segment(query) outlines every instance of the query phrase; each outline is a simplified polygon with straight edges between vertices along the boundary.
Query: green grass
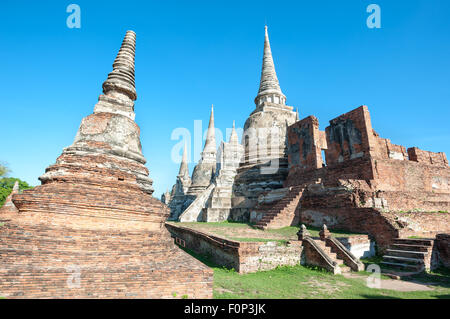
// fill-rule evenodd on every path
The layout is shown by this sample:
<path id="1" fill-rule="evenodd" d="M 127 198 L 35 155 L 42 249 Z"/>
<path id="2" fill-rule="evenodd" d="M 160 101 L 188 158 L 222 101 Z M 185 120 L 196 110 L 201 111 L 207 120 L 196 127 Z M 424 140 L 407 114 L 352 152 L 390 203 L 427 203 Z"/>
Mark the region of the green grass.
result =
<path id="1" fill-rule="evenodd" d="M 437 287 L 432 291 L 401 292 L 397 291 L 381 289 L 373 289 L 366 286 L 366 275 L 362 274 L 360 278 L 346 278 L 341 275 L 333 275 L 327 272 L 316 270 L 301 266 L 293 267 L 281 267 L 274 270 L 249 274 L 241 275 L 235 272 L 229 272 L 222 269 L 214 269 L 214 298 L 247 298 L 254 299 L 258 298 L 297 299 L 314 299 L 318 298 L 335 299 L 355 299 L 378 298 L 406 298 L 410 299 L 421 298 L 450 298 L 450 289 L 448 285 L 449 282 L 447 277 L 447 285 L 443 287 Z"/>
<path id="2" fill-rule="evenodd" d="M 270 271 L 265 271 L 241 275 L 235 271 L 223 268 L 216 265 L 208 259 L 186 250 L 190 254 L 206 264 L 214 270 L 214 298 L 219 299 L 241 298 L 256 299 L 260 298 L 277 299 L 345 299 L 390 298 L 413 299 L 450 299 L 450 274 L 444 271 L 414 276 L 409 280 L 433 285 L 433 290 L 427 291 L 402 292 L 392 290 L 368 288 L 366 284 L 367 273 L 359 272 L 357 278 L 347 278 L 342 275 L 333 275 L 321 269 L 301 266 L 287 267 L 279 267 Z M 366 262 L 375 261 L 367 258 Z"/>
<path id="3" fill-rule="evenodd" d="M 4 226 L 5 224 L 6 223 L 0 222 L 0 227 Z"/>
<path id="4" fill-rule="evenodd" d="M 267 230 L 267 232 L 275 234 L 279 234 L 288 237 L 296 237 L 296 235 L 300 228 L 299 226 L 291 226 L 287 227 L 283 227 L 285 228 Z M 360 235 L 360 233 L 357 233 L 345 231 L 334 229 L 330 229 L 330 233 L 335 237 L 347 237 L 355 235 Z M 314 237 L 319 237 L 319 233 L 321 230 L 321 228 L 317 227 L 308 226 L 307 229 L 311 236 Z"/>
<path id="5" fill-rule="evenodd" d="M 247 223 L 233 222 L 229 221 L 219 222 L 178 222 L 170 221 L 172 222 L 168 222 L 168 224 L 172 224 L 180 226 L 188 226 L 186 227 L 200 225 L 202 226 L 214 228 L 218 227 L 237 228 L 246 228 L 252 225 L 253 224 Z"/>
<path id="6" fill-rule="evenodd" d="M 426 211 L 419 209 L 412 209 L 414 210 L 402 211 L 395 211 L 393 212 L 402 214 L 413 213 L 425 213 L 434 214 L 438 213 L 443 214 L 447 214 L 450 212 L 442 210 L 438 211 Z"/>
<path id="7" fill-rule="evenodd" d="M 234 237 L 230 237 L 231 240 L 242 242 L 266 242 L 264 243 L 271 242 L 276 242 L 281 245 L 287 245 L 287 240 L 274 239 L 258 238 L 246 238 Z"/>
<path id="8" fill-rule="evenodd" d="M 290 240 L 297 240 L 297 233 L 301 226 L 291 226 L 278 229 L 272 229 L 263 231 L 255 228 L 253 224 L 236 222 L 224 221 L 226 222 L 168 222 L 170 224 L 193 228 L 193 229 L 206 231 L 214 234 L 218 236 L 222 236 L 228 239 L 244 242 L 262 242 L 275 241 L 285 243 Z M 360 233 L 349 232 L 336 229 L 330 229 L 331 234 L 335 237 L 347 237 L 356 235 L 360 235 Z M 309 226 L 308 230 L 311 236 L 318 237 L 321 228 Z M 247 234 L 248 237 L 244 237 L 240 235 L 240 231 L 245 229 L 250 229 L 254 231 L 251 235 Z"/>

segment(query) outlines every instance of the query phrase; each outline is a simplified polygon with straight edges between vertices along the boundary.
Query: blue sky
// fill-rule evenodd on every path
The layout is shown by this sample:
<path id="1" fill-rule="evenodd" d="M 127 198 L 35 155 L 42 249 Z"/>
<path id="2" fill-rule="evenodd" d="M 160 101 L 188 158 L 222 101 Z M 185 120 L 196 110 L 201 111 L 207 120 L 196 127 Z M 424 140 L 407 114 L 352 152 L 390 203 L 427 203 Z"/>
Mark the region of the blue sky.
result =
<path id="1" fill-rule="evenodd" d="M 144 153 L 157 196 L 174 184 L 179 165 L 171 161 L 171 149 L 178 142 L 171 140 L 171 132 L 179 126 L 193 131 L 195 120 L 203 120 L 206 129 L 211 103 L 215 106 L 216 127 L 224 131 L 235 121 L 240 128 L 254 108 L 253 100 L 257 94 L 262 58 L 265 20 L 267 21 L 278 78 L 289 105 L 299 108 L 300 118 L 315 114 L 323 130 L 332 118 L 364 104 L 369 106 L 374 128 L 381 136 L 401 145 L 450 154 L 450 19 L 450 1 L 400 1 L 359 0 L 329 1 L 85 1 L 71 1 L 2 1 L 0 19 L 1 51 L 0 91 L 2 142 L 0 160 L 7 162 L 12 170 L 11 176 L 18 177 L 34 185 L 40 184 L 37 179 L 73 140 L 82 118 L 91 114 L 126 30 L 131 29 L 137 33 L 136 82 L 138 97 L 135 107 L 137 124 L 141 127 L 141 139 Z M 81 7 L 81 29 L 69 29 L 66 25 L 66 8 L 72 2 Z M 382 29 L 368 29 L 366 6 L 376 2 L 381 8 Z"/>

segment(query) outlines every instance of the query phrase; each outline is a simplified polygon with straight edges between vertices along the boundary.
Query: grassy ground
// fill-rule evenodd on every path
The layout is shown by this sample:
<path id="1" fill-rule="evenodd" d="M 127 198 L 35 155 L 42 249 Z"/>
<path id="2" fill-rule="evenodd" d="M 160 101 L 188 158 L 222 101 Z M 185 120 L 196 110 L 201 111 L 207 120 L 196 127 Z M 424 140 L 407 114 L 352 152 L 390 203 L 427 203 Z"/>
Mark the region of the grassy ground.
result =
<path id="1" fill-rule="evenodd" d="M 186 251 L 209 266 L 214 270 L 214 299 L 244 298 L 255 299 L 261 298 L 288 299 L 343 299 L 393 298 L 421 299 L 425 298 L 440 299 L 450 299 L 450 273 L 444 271 L 411 277 L 410 281 L 425 284 L 433 289 L 429 291 L 420 291 L 402 292 L 393 290 L 369 288 L 366 283 L 369 273 L 361 272 L 351 278 L 347 278 L 342 275 L 333 275 L 323 270 L 300 266 L 290 267 L 280 267 L 274 270 L 241 275 L 234 271 L 219 267 L 207 259 L 192 252 Z M 387 278 L 382 275 L 382 279 Z"/>
<path id="2" fill-rule="evenodd" d="M 290 240 L 297 240 L 297 235 L 296 235 L 300 228 L 299 226 L 293 226 L 270 230 L 263 231 L 255 228 L 252 224 L 244 223 L 227 222 L 207 223 L 200 223 L 196 222 L 188 223 L 171 222 L 172 224 L 191 228 L 200 231 L 206 232 L 232 240 L 241 241 L 265 242 L 270 241 L 277 241 L 281 243 L 285 243 Z M 355 233 L 347 232 L 333 229 L 329 231 L 335 237 L 347 237 L 357 235 L 359 234 Z M 320 228 L 312 227 L 308 227 L 308 230 L 313 237 L 319 237 Z"/>

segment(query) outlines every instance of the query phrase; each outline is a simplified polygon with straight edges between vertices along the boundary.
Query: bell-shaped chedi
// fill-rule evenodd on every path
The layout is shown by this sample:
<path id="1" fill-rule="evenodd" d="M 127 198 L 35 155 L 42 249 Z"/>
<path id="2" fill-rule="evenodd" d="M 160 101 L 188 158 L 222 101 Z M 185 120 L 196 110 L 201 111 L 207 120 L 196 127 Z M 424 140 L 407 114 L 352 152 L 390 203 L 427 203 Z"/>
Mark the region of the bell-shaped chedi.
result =
<path id="1" fill-rule="evenodd" d="M 214 117 L 214 110 L 212 105 L 211 111 L 205 144 L 203 151 L 201 154 L 201 158 L 199 162 L 194 169 L 192 177 L 192 182 L 188 192 L 188 195 L 196 196 L 203 192 L 211 183 L 216 171 L 216 157 L 217 153 L 216 144 L 215 134 Z"/>
<path id="2" fill-rule="evenodd" d="M 256 107 L 245 122 L 242 143 L 245 149 L 244 156 L 236 177 L 234 191 L 233 219 L 240 220 L 248 220 L 250 212 L 257 203 L 257 198 L 261 195 L 282 187 L 288 171 L 287 150 L 287 127 L 296 121 L 296 113 L 291 106 L 286 106 L 286 97 L 282 92 L 275 69 L 268 33 L 266 25 L 265 33 L 263 59 L 259 91 L 254 101 Z"/>
<path id="3" fill-rule="evenodd" d="M 189 173 L 188 162 L 187 147 L 185 142 L 182 158 L 178 175 L 175 183 L 172 188 L 171 199 L 169 206 L 171 212 L 168 220 L 178 220 L 179 215 L 187 208 L 186 196 L 188 191 L 191 184 L 191 179 Z"/>
<path id="4" fill-rule="evenodd" d="M 134 121 L 134 102 L 137 98 L 134 81 L 134 63 L 136 36 L 134 32 L 128 31 L 113 66 L 113 70 L 103 85 L 103 92 L 92 114 L 83 119 L 73 144 L 65 149 L 54 165 L 50 166 L 40 178 L 43 185 L 13 196 L 13 202 L 19 211 L 8 219 L 0 230 L 0 248 L 8 246 L 8 251 L 1 253 L 2 269 L 0 273 L 0 296 L 11 298 L 169 298 L 186 295 L 190 298 L 212 298 L 212 271 L 204 265 L 175 246 L 164 224 L 169 212 L 167 206 L 151 196 L 153 191 L 152 184 L 141 148 L 139 128 Z"/>

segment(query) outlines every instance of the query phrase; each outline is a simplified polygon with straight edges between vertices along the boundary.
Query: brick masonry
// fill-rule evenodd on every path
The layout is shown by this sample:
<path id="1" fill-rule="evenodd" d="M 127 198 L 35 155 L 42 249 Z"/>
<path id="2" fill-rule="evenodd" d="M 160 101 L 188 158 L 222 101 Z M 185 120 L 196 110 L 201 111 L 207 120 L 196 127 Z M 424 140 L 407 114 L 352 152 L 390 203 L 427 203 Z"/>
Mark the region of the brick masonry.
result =
<path id="1" fill-rule="evenodd" d="M 444 266 L 445 267 L 450 268 L 450 233 L 446 233 L 448 234 L 439 234 L 436 236 L 435 245 L 438 251 L 440 264 Z"/>
<path id="2" fill-rule="evenodd" d="M 444 153 L 435 153 L 393 144 L 387 139 L 382 138 L 373 130 L 367 106 L 362 106 L 332 120 L 324 132 L 320 131 L 318 121 L 315 117 L 310 116 L 290 126 L 288 130 L 288 147 L 289 173 L 284 187 L 298 186 L 304 188 L 299 204 L 292 212 L 286 225 L 293 220 L 299 220 L 303 223 L 321 227 L 324 222 L 331 228 L 337 228 L 366 233 L 372 236 L 383 250 L 395 237 L 416 236 L 434 237 L 438 232 L 448 232 L 450 225 L 450 193 L 450 169 Z M 326 153 L 323 159 L 321 152 Z"/>
<path id="3" fill-rule="evenodd" d="M 195 252 L 209 258 L 218 265 L 234 269 L 240 273 L 247 273 L 273 269 L 279 266 L 293 266 L 299 264 L 301 259 L 302 249 L 301 243 L 297 241 L 290 242 L 286 245 L 275 242 L 240 242 L 226 239 L 181 226 L 170 224 L 166 224 L 173 237 L 182 239 L 182 245 Z"/>
<path id="4" fill-rule="evenodd" d="M 248 273 L 273 269 L 279 266 L 292 266 L 300 264 L 305 264 L 318 266 L 328 269 L 329 267 L 315 248 L 302 241 L 291 241 L 286 245 L 275 242 L 241 242 L 230 240 L 214 235 L 202 232 L 186 227 L 171 223 L 166 225 L 172 235 L 180 245 L 208 258 L 219 266 L 235 269 L 238 273 Z M 374 246 L 366 234 L 361 236 L 343 237 L 338 239 L 346 248 L 358 258 L 363 256 L 370 257 L 374 255 Z"/>

